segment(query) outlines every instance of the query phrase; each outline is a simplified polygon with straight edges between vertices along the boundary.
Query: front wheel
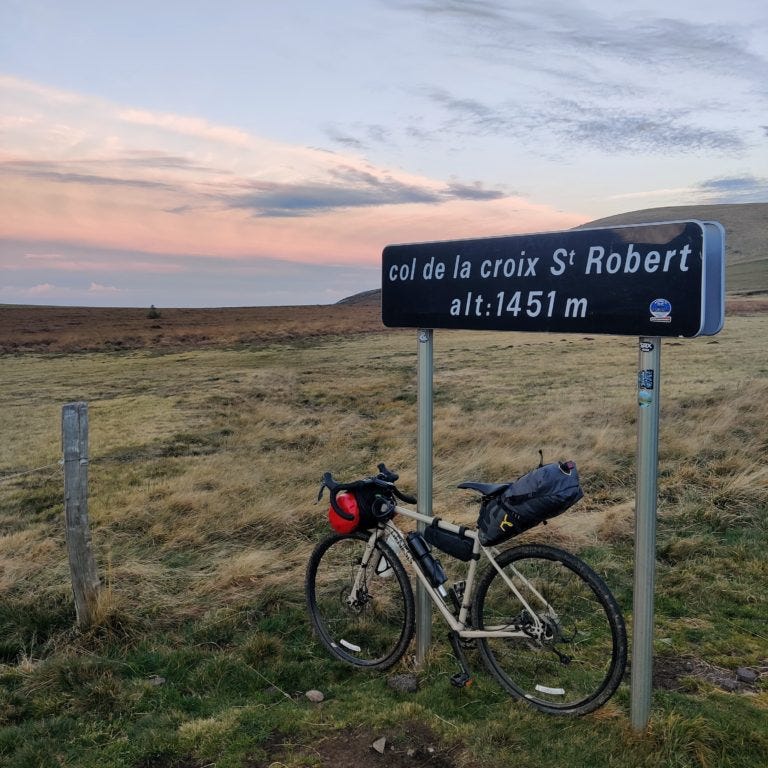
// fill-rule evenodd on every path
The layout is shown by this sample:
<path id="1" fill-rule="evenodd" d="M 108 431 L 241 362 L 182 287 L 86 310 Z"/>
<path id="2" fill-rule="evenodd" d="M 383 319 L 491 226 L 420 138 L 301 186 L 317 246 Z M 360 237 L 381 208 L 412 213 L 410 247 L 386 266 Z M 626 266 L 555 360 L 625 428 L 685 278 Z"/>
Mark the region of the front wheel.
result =
<path id="1" fill-rule="evenodd" d="M 403 655 L 413 636 L 415 624 L 414 597 L 409 579 L 400 560 L 382 538 L 376 541 L 374 551 L 365 566 L 361 565 L 372 534 L 359 532 L 347 535 L 333 535 L 320 542 L 311 555 L 306 574 L 305 591 L 310 618 L 317 637 L 330 653 L 338 659 L 356 666 L 382 670 L 393 666 Z"/>
<path id="2" fill-rule="evenodd" d="M 495 561 L 518 590 L 524 602 L 513 591 L 495 568 L 491 567 L 485 572 L 477 588 L 472 610 L 480 629 L 497 629 L 517 636 L 479 639 L 479 649 L 487 667 L 509 693 L 548 713 L 581 715 L 595 710 L 607 701 L 621 682 L 627 661 L 627 642 L 625 626 L 618 605 L 602 579 L 582 561 L 568 552 L 545 545 L 522 545 L 502 552 Z"/>

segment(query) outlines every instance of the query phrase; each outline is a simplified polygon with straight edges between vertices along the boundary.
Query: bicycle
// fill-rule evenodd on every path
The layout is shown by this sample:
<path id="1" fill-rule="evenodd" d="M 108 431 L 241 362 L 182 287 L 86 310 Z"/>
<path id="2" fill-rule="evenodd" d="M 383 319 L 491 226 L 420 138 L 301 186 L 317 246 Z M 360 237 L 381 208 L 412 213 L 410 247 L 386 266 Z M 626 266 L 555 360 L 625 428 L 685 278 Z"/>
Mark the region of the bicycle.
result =
<path id="1" fill-rule="evenodd" d="M 481 544 L 477 530 L 425 515 L 396 503 L 416 504 L 416 499 L 397 488 L 398 475 L 381 463 L 377 475 L 348 483 L 337 482 L 328 471 L 323 477 L 318 500 L 326 487 L 331 493 L 331 515 L 350 520 L 349 497 L 357 496 L 368 519 L 350 522 L 350 532 L 333 533 L 316 544 L 306 571 L 305 590 L 312 627 L 321 644 L 338 660 L 367 669 L 386 670 L 401 660 L 415 633 L 415 604 L 411 583 L 402 560 L 407 563 L 449 627 L 449 641 L 461 671 L 450 679 L 459 688 L 473 681 L 463 646 L 475 644 L 487 669 L 509 694 L 549 714 L 583 715 L 603 705 L 615 692 L 623 677 L 627 660 L 627 636 L 620 608 L 603 580 L 583 561 L 567 551 L 545 544 L 524 544 L 502 550 Z M 445 572 L 426 543 L 467 564 L 466 577 L 448 587 Z M 507 485 L 467 482 L 458 485 L 491 498 Z M 393 521 L 398 516 L 426 524 L 422 533 L 404 533 Z M 489 566 L 478 575 L 480 557 L 487 559 Z"/>

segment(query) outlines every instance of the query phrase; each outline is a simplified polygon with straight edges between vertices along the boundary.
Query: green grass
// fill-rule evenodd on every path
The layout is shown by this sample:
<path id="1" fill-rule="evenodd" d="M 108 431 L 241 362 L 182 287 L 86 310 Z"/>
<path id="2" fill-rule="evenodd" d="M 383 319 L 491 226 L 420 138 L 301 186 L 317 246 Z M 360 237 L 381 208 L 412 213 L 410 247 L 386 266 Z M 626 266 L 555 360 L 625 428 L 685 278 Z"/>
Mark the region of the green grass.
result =
<path id="1" fill-rule="evenodd" d="M 578 720 L 547 717 L 506 696 L 470 652 L 477 684 L 458 691 L 448 681 L 456 669 L 442 626 L 434 625 L 434 646 L 415 695 L 389 689 L 385 675 L 359 673 L 331 660 L 311 637 L 302 596 L 303 571 L 311 548 L 327 529 L 324 505 L 313 505 L 323 470 L 347 478 L 370 472 L 381 459 L 401 472 L 403 489 L 415 491 L 416 333 L 396 332 L 363 338 L 238 350 L 3 357 L 0 375 L 3 403 L 0 465 L 0 765 L 137 768 L 330 764 L 326 752 L 386 736 L 404 756 L 409 728 L 423 728 L 446 766 L 504 765 L 717 768 L 761 768 L 768 763 L 768 688 L 764 679 L 749 692 L 730 693 L 693 674 L 655 689 L 649 731 L 637 735 L 630 726 L 628 684 L 600 711 Z M 663 342 L 662 415 L 654 652 L 661 662 L 691 661 L 727 670 L 768 665 L 768 571 L 764 554 L 768 549 L 768 370 L 765 365 L 766 316 L 728 318 L 724 332 L 714 339 Z M 579 551 L 610 584 L 631 623 L 637 349 L 635 339 L 441 332 L 435 342 L 435 513 L 472 524 L 478 509 L 455 485 L 463 479 L 510 480 L 536 464 L 540 447 L 548 459 L 576 458 L 587 495 L 571 512 L 525 535 Z M 56 467 L 7 480 L 8 475 L 57 462 L 61 405 L 76 398 L 89 401 L 91 429 L 90 514 L 103 591 L 98 624 L 84 633 L 75 630 L 64 544 L 60 472 Z M 327 700 L 314 706 L 302 694 L 313 687 L 324 691 Z"/>

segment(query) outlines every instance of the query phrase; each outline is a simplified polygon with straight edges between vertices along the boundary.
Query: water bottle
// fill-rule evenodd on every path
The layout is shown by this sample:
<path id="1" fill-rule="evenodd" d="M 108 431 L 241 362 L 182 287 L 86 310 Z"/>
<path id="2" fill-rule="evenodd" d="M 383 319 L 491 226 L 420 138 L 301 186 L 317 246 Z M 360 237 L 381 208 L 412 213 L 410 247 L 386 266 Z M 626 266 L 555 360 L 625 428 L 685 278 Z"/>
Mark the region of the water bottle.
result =
<path id="1" fill-rule="evenodd" d="M 407 542 L 409 549 L 418 562 L 431 585 L 439 590 L 442 595 L 445 591 L 442 585 L 446 582 L 447 577 L 439 560 L 432 555 L 426 542 L 421 534 L 416 532 L 411 532 L 406 537 Z"/>

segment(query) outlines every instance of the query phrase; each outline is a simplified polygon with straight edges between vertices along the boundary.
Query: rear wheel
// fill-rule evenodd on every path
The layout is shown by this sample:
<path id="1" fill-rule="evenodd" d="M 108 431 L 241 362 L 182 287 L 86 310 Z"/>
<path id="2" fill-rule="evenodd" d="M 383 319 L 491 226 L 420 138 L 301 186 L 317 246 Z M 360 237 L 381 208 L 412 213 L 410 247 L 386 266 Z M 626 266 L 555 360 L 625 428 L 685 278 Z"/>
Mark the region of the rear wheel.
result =
<path id="1" fill-rule="evenodd" d="M 502 552 L 495 560 L 525 599 L 527 606 L 518 598 L 494 567 L 487 569 L 478 586 L 473 605 L 478 628 L 494 628 L 521 633 L 519 638 L 480 638 L 478 645 L 487 667 L 508 692 L 545 712 L 580 715 L 595 710 L 607 701 L 617 688 L 623 676 L 627 658 L 626 630 L 618 605 L 602 579 L 580 559 L 562 550 L 544 545 L 525 545 Z"/>
<path id="2" fill-rule="evenodd" d="M 410 582 L 402 564 L 389 546 L 381 538 L 376 542 L 374 554 L 364 569 L 361 564 L 371 534 L 359 532 L 347 535 L 333 535 L 320 542 L 311 555 L 306 574 L 305 591 L 310 618 L 317 637 L 332 655 L 342 661 L 361 667 L 386 669 L 394 665 L 403 655 L 413 636 L 415 624 L 414 598 Z"/>

